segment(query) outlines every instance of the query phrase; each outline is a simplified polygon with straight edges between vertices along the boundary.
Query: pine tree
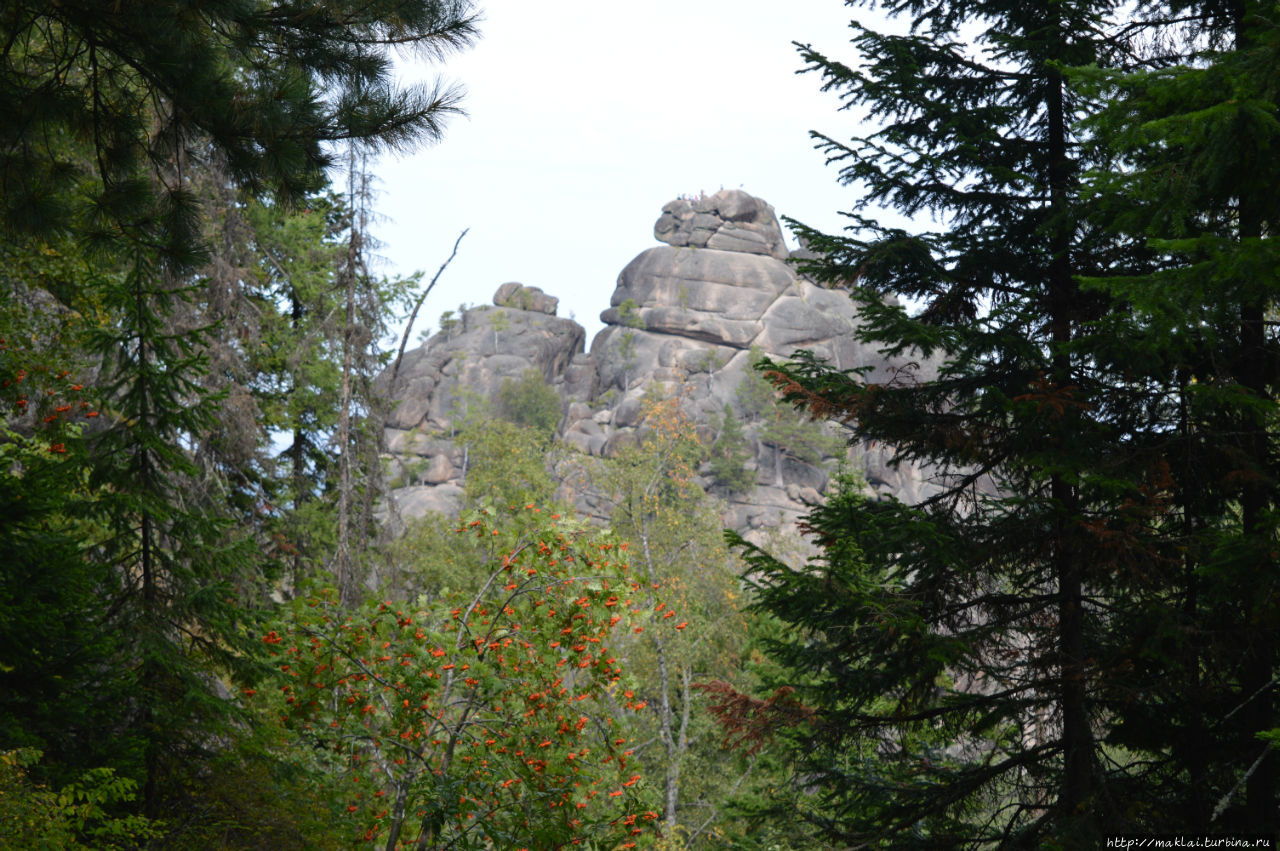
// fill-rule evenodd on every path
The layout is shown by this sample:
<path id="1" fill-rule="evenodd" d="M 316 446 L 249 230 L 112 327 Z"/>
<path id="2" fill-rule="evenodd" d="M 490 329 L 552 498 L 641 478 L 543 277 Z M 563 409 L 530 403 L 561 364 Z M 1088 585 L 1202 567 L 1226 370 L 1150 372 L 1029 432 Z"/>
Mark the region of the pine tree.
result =
<path id="1" fill-rule="evenodd" d="M 249 384 L 251 367 L 236 361 L 210 379 L 211 354 L 225 352 L 216 322 L 230 318 L 199 271 L 208 257 L 197 177 L 217 168 L 221 187 L 268 204 L 288 208 L 324 187 L 337 142 L 366 151 L 408 146 L 440 135 L 444 118 L 457 111 L 457 91 L 445 88 L 399 89 L 392 84 L 390 49 L 418 49 L 433 57 L 471 42 L 475 19 L 466 0 L 377 0 L 371 3 L 169 2 L 109 5 L 73 3 L 10 3 L 1 13 L 0 101 L 8 117 L 0 129 L 0 230 L 37 258 L 67 247 L 94 273 L 65 278 L 50 290 L 91 325 L 99 413 L 82 453 L 71 439 L 51 444 L 79 461 L 87 497 L 40 510 L 39 522 L 65 530 L 70 521 L 83 537 L 72 540 L 60 533 L 77 586 L 71 597 L 86 622 L 120 640 L 92 644 L 112 676 L 77 693 L 96 734 L 106 732 L 125 754 L 111 757 L 123 775 L 138 779 L 147 815 L 184 814 L 169 825 L 199 831 L 191 804 L 200 772 L 245 729 L 234 703 L 219 696 L 218 681 L 249 682 L 256 674 L 248 636 L 251 600 L 264 598 L 249 572 L 260 564 L 247 520 L 261 503 L 251 498 L 257 476 L 219 444 L 223 394 Z M 5 565 L 6 604 L 34 622 L 64 618 L 41 589 L 13 586 L 22 574 Z M 359 399 L 358 331 L 350 320 L 344 326 L 350 363 L 347 404 Z M 1 542 L 18 544 L 30 532 L 6 517 Z M 58 691 L 75 684 L 53 668 L 38 686 Z M 42 493 L 42 479 L 17 471 L 18 488 Z M 166 836 L 169 845 L 199 848 L 193 834 Z M 198 812 L 223 818 L 212 803 Z M 43 275 L 18 282 L 43 287 Z M 72 742 L 88 731 L 68 730 Z"/>
<path id="2" fill-rule="evenodd" d="M 400 89 L 392 84 L 390 46 L 436 57 L 472 42 L 476 17 L 467 0 L 376 0 L 372 2 L 271 3 L 266 0 L 203 0 L 197 3 L 124 4 L 106 9 L 88 0 L 61 3 L 13 2 L 0 13 L 0 32 L 6 45 L 0 77 L 0 102 L 9 118 L 0 131 L 0 185 L 4 186 L 3 227 L 10 231 L 45 234 L 67 228 L 93 234 L 130 215 L 139 197 L 153 190 L 143 177 L 153 162 L 167 162 L 170 153 L 199 150 L 206 143 L 223 157 L 232 181 L 254 193 L 292 202 L 321 187 L 334 156 L 333 144 L 354 139 L 374 148 L 403 148 L 442 133 L 444 117 L 457 112 L 459 91 L 442 85 Z M 174 198 L 162 215 L 190 219 L 182 183 L 170 183 L 165 192 Z"/>

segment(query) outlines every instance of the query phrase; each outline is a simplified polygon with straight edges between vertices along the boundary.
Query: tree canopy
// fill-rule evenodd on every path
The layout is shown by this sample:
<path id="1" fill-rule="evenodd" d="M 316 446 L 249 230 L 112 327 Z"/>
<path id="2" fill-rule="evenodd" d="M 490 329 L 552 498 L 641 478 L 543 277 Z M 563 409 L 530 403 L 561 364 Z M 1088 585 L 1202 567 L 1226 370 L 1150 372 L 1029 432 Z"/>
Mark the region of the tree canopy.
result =
<path id="1" fill-rule="evenodd" d="M 436 58 L 474 39 L 476 16 L 465 2 L 236 3 L 11 3 L 0 12 L 0 101 L 8 117 L 0 131 L 0 221 L 4 256 L 0 374 L 5 404 L 3 502 L 14 507 L 0 527 L 0 552 L 4 552 L 0 674 L 4 747 L 44 752 L 40 764 L 23 757 L 41 782 L 68 790 L 118 774 L 119 785 L 92 798 L 122 809 L 138 790 L 133 835 L 191 848 L 241 834 L 268 840 L 299 829 L 308 817 L 285 815 L 292 784 L 264 793 L 274 761 L 247 759 L 257 728 L 224 688 L 253 684 L 264 670 L 249 637 L 286 556 L 303 552 L 289 541 L 315 492 L 296 487 L 320 439 L 344 462 L 353 454 L 358 422 L 335 442 L 333 422 L 307 422 L 304 410 L 281 416 L 274 383 L 294 384 L 303 368 L 262 357 L 263 338 L 329 353 L 341 372 L 326 379 L 342 415 L 361 408 L 360 381 L 375 365 L 354 326 L 374 331 L 388 310 L 385 295 L 360 264 L 365 230 L 360 192 L 337 200 L 327 193 L 329 167 L 348 152 L 403 147 L 437 139 L 460 93 L 451 87 L 401 88 L 392 81 L 392 50 L 416 50 Z M 301 436 L 291 489 L 267 452 L 273 427 Z M 264 791 L 254 804 L 236 786 L 198 783 L 216 765 L 221 776 L 243 778 Z M 339 493 L 354 493 L 356 477 L 340 464 Z M 371 294 L 373 318 L 356 309 L 356 294 Z M 308 558 L 325 562 L 324 545 L 307 542 Z M 308 320 L 308 312 L 336 313 L 346 322 Z M 81 837 L 100 828 L 82 819 Z"/>

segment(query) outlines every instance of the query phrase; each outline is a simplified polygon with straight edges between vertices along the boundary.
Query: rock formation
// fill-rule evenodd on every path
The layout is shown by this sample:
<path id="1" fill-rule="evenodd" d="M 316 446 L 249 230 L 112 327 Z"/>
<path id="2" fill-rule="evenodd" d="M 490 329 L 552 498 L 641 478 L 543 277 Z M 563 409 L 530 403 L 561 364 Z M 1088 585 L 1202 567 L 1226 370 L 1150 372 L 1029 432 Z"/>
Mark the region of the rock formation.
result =
<path id="1" fill-rule="evenodd" d="M 782 359 L 806 348 L 840 368 L 871 365 L 878 371 L 905 366 L 905 360 L 890 361 L 855 339 L 857 307 L 845 292 L 826 289 L 799 275 L 791 265 L 772 207 L 744 192 L 729 189 L 698 200 L 678 200 L 665 205 L 654 231 L 661 244 L 642 252 L 621 272 L 600 332 L 586 354 L 582 327 L 555 315 L 557 300 L 536 288 L 510 282 L 499 287 L 492 305 L 466 310 L 424 346 L 406 354 L 391 392 L 395 405 L 386 433 L 394 467 L 413 479 L 392 492 L 403 517 L 457 509 L 461 494 L 463 451 L 449 439 L 456 413 L 471 398 L 493 399 L 502 381 L 536 369 L 561 396 L 563 416 L 557 437 L 569 447 L 588 456 L 607 456 L 637 439 L 642 397 L 651 387 L 676 397 L 709 439 L 727 404 L 741 423 L 754 456 L 745 466 L 755 474 L 756 486 L 747 494 L 726 494 L 725 523 L 752 538 L 795 522 L 824 491 L 840 454 L 865 477 L 871 490 L 914 503 L 932 490 L 918 469 L 891 466 L 887 447 L 860 446 L 843 453 L 828 439 L 822 458 L 783 451 L 761 439 L 762 428 L 739 388 L 747 379 L 753 350 Z M 599 515 L 608 510 L 588 488 L 573 495 L 581 511 Z M 716 493 L 716 482 L 704 466 L 701 484 Z"/>

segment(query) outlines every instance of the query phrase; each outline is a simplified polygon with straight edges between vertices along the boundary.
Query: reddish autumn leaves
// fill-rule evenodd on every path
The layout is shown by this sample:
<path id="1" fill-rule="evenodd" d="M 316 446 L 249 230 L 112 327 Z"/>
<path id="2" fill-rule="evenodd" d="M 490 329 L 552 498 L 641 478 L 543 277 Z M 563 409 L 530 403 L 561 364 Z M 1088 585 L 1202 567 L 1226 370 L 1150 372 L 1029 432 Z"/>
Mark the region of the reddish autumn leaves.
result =
<path id="1" fill-rule="evenodd" d="M 34 413 L 34 420 L 45 430 L 40 446 L 52 454 L 64 456 L 68 452 L 66 441 L 57 439 L 63 436 L 61 427 L 80 418 L 97 418 L 99 414 L 90 403 L 82 398 L 84 386 L 74 382 L 67 370 L 52 370 L 45 366 L 20 366 L 27 354 L 11 346 L 5 338 L 0 337 L 0 408 L 8 415 L 20 417 Z"/>

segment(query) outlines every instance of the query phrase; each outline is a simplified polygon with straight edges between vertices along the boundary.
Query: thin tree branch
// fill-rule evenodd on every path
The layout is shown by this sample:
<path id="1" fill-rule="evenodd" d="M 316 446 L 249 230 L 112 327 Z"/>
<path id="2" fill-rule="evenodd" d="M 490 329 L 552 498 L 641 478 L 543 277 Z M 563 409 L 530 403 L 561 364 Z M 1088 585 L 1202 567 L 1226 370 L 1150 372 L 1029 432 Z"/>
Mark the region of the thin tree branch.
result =
<path id="1" fill-rule="evenodd" d="M 393 366 L 391 378 L 388 387 L 388 393 L 393 392 L 402 360 L 413 325 L 423 304 L 445 270 L 456 256 L 461 241 L 469 231 L 468 227 L 460 233 L 455 242 L 451 254 L 440 267 L 416 302 L 404 331 L 398 353 Z"/>

